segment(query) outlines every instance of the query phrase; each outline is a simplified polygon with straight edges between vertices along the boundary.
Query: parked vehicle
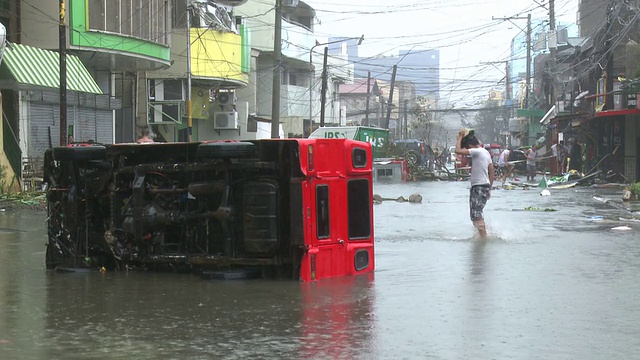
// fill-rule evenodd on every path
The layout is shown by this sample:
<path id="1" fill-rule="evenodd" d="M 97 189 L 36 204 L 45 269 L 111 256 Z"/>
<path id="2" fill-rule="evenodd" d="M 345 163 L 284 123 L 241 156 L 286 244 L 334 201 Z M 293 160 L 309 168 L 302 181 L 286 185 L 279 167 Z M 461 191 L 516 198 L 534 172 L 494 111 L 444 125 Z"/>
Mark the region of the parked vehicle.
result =
<path id="1" fill-rule="evenodd" d="M 424 167 L 433 170 L 435 161 L 435 154 L 431 147 L 422 140 L 414 139 L 398 139 L 393 141 L 395 148 L 395 152 L 402 157 L 404 157 L 410 165 Z"/>
<path id="2" fill-rule="evenodd" d="M 45 181 L 47 186 L 48 222 L 47 268 L 72 269 L 81 268 L 114 270 L 135 269 L 192 271 L 218 278 L 255 276 L 300 279 L 304 281 L 372 272 L 374 268 L 371 144 L 347 139 L 279 139 L 244 142 L 156 143 L 57 147 L 45 152 Z"/>
<path id="3" fill-rule="evenodd" d="M 456 173 L 461 174 L 467 174 L 470 172 L 471 162 L 471 157 L 468 155 L 456 154 L 455 167 Z"/>
<path id="4" fill-rule="evenodd" d="M 484 145 L 485 149 L 489 152 L 492 158 L 493 163 L 497 165 L 499 157 L 502 152 L 501 144 L 497 144 L 493 143 L 491 144 L 486 144 Z"/>
<path id="5" fill-rule="evenodd" d="M 449 146 L 448 150 L 449 154 L 449 157 L 448 162 L 451 163 L 455 163 L 456 159 L 455 146 Z"/>
<path id="6" fill-rule="evenodd" d="M 370 143 L 373 149 L 373 158 L 376 159 L 385 157 L 385 145 L 388 144 L 389 130 L 375 127 L 359 126 L 347 126 L 345 127 L 321 127 L 314 131 L 308 138 L 347 139 L 349 139 L 362 141 Z"/>

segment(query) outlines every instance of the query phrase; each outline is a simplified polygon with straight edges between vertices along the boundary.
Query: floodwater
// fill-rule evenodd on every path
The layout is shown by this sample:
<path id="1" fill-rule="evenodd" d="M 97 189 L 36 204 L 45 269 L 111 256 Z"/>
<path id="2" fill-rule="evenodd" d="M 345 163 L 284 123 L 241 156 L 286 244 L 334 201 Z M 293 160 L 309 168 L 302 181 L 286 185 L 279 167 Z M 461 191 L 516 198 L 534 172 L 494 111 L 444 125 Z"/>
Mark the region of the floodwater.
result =
<path id="1" fill-rule="evenodd" d="M 307 283 L 292 281 L 207 281 L 188 274 L 128 273 L 84 273 L 66 274 L 44 271 L 45 213 L 26 210 L 0 212 L 0 359 L 482 359 L 617 359 L 636 358 L 640 343 L 640 223 L 620 219 L 640 216 L 594 199 L 594 195 L 617 201 L 621 198 L 621 189 L 576 188 L 551 191 L 551 197 L 539 196 L 539 190 L 495 190 L 484 212 L 490 235 L 485 243 L 476 238 L 468 214 L 468 182 L 419 182 L 397 185 L 375 184 L 374 192 L 388 199 L 418 193 L 424 197 L 421 204 L 391 201 L 375 205 L 376 233 L 376 272 L 371 275 Z M 558 211 L 524 211 L 525 207 L 552 208 Z M 619 226 L 628 226 L 630 230 L 611 230 Z"/>

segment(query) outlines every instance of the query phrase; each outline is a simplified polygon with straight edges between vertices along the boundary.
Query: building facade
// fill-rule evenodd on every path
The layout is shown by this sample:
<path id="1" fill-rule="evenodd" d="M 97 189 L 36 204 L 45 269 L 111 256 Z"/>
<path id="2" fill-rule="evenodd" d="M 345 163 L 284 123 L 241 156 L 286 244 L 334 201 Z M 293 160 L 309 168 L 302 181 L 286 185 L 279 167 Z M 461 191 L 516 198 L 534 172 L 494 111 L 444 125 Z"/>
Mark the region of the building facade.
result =
<path id="1" fill-rule="evenodd" d="M 283 1 L 281 45 L 282 60 L 280 64 L 276 64 L 274 55 L 275 21 L 275 0 L 250 1 L 236 8 L 236 14 L 245 18 L 245 24 L 252 29 L 250 42 L 251 54 L 251 71 L 248 88 L 238 91 L 238 101 L 248 102 L 248 114 L 265 119 L 271 119 L 272 113 L 273 82 L 275 68 L 280 68 L 280 107 L 281 137 L 289 135 L 300 135 L 304 133 L 305 121 L 309 116 L 309 80 L 311 76 L 310 59 L 310 50 L 315 44 L 313 30 L 315 10 L 303 1 Z M 270 133 L 265 135 L 270 138 Z"/>

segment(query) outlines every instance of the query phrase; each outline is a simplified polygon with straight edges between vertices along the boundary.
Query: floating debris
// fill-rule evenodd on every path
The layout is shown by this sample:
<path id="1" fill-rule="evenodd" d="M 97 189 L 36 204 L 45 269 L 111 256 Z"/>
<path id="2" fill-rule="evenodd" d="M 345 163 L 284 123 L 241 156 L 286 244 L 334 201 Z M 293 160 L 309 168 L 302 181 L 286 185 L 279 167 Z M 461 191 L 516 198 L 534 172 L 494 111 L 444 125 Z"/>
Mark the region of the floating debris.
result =
<path id="1" fill-rule="evenodd" d="M 628 226 L 617 226 L 619 227 L 615 227 L 610 230 L 621 231 L 627 231 L 632 229 Z"/>
<path id="2" fill-rule="evenodd" d="M 421 203 L 422 201 L 422 197 L 420 194 L 414 193 L 415 194 L 411 194 L 408 198 L 403 197 L 405 196 L 400 196 L 396 198 L 385 198 L 378 194 L 374 194 L 373 196 L 373 200 L 375 204 L 378 204 L 383 202 L 384 201 L 406 202 L 413 203 Z"/>
<path id="3" fill-rule="evenodd" d="M 556 209 L 552 208 L 543 208 L 533 207 L 532 206 L 524 208 L 525 211 L 534 211 L 549 212 L 553 212 L 557 211 Z"/>

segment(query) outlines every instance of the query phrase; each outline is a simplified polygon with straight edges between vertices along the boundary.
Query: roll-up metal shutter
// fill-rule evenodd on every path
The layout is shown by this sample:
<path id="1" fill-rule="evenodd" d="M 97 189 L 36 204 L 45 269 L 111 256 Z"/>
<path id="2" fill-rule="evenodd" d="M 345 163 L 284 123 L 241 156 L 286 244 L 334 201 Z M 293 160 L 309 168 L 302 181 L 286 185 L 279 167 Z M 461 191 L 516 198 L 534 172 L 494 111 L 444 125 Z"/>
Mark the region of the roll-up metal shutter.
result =
<path id="1" fill-rule="evenodd" d="M 76 141 L 85 141 L 92 140 L 99 143 L 108 144 L 113 143 L 113 110 L 105 110 L 82 107 L 77 107 L 77 116 L 75 120 L 76 127 L 75 131 L 76 137 Z"/>
<path id="2" fill-rule="evenodd" d="M 54 104 L 50 104 L 31 102 L 29 110 L 30 112 L 29 127 L 28 152 L 27 157 L 42 158 L 45 151 L 51 147 L 59 146 L 60 129 L 59 114 L 59 107 Z"/>
<path id="3" fill-rule="evenodd" d="M 95 109 L 88 108 L 82 107 L 78 107 L 77 116 L 75 119 L 75 127 L 74 131 L 75 135 L 75 141 L 79 141 L 84 142 L 91 140 L 98 142 L 96 131 Z"/>
<path id="4" fill-rule="evenodd" d="M 109 144 L 113 143 L 114 135 L 114 129 L 113 125 L 114 119 L 113 114 L 113 110 L 96 110 L 96 120 L 97 136 L 98 142 L 105 144 Z"/>

